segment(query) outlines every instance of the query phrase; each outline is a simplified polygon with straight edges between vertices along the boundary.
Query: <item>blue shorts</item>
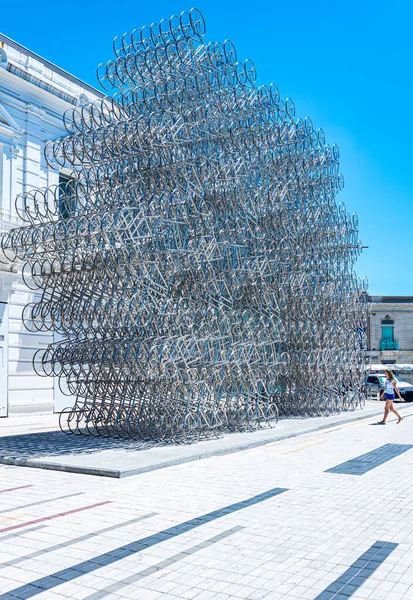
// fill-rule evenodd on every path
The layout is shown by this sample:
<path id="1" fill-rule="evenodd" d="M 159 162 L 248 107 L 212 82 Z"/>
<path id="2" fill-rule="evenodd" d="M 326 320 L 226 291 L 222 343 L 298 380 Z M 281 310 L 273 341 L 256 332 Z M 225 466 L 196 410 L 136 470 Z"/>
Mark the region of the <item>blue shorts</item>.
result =
<path id="1" fill-rule="evenodd" d="M 388 400 L 393 400 L 395 399 L 395 395 L 393 394 L 385 393 L 385 399 Z"/>

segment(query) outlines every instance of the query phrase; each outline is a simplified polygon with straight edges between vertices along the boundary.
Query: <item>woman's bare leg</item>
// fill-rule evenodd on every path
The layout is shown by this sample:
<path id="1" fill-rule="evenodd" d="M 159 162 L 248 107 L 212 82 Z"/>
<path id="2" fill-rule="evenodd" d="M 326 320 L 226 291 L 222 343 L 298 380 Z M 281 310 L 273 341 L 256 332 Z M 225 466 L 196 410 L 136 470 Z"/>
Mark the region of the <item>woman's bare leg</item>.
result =
<path id="1" fill-rule="evenodd" d="M 397 411 L 394 406 L 393 402 L 391 402 L 391 405 L 389 409 L 392 412 L 398 417 L 398 422 L 402 421 L 403 419 Z"/>
<path id="2" fill-rule="evenodd" d="M 381 423 L 385 423 L 388 417 L 390 408 L 389 403 L 390 405 L 389 401 L 386 401 L 384 412 L 384 415 L 382 420 Z"/>

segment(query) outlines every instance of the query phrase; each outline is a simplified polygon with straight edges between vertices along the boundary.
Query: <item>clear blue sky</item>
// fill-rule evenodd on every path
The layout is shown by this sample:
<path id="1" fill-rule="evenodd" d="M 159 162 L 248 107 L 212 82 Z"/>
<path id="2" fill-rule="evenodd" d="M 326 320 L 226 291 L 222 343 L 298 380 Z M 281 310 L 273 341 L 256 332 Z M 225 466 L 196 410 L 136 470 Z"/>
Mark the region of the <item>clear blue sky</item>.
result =
<path id="1" fill-rule="evenodd" d="M 2 0 L 1 31 L 22 44 L 92 85 L 97 85 L 95 70 L 98 64 L 111 58 L 113 37 L 196 5 L 203 13 L 207 23 L 206 41 L 231 39 L 237 47 L 239 59 L 251 58 L 256 64 L 259 84 L 277 82 L 283 97 L 292 97 L 299 117 L 311 116 L 315 126 L 324 128 L 328 143 L 337 142 L 341 151 L 341 169 L 346 180 L 345 190 L 338 196 L 350 212 L 357 211 L 360 218 L 360 238 L 368 247 L 357 264 L 357 273 L 368 277 L 372 294 L 413 295 L 413 274 L 411 264 L 413 236 L 413 177 L 412 170 L 413 118 L 411 112 L 413 91 L 411 26 L 413 14 L 413 5 L 407 1 L 364 0 L 340 2 L 317 0 L 239 2 L 210 0 L 192 4 L 162 0 L 156 2 L 76 0 L 61 3 L 44 0 L 40 3 L 26 0 Z"/>

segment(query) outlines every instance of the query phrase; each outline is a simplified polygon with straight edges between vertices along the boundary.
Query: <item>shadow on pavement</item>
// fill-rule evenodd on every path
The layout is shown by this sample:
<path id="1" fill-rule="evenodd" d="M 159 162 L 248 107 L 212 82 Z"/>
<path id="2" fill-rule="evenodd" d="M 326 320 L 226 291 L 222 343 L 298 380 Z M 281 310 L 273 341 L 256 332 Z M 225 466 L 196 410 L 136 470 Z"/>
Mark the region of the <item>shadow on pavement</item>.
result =
<path id="1" fill-rule="evenodd" d="M 172 445 L 167 443 L 127 439 L 119 439 L 104 437 L 98 437 L 79 435 L 68 435 L 59 431 L 51 432 L 37 433 L 0 437 L 0 457 L 17 458 L 38 458 L 52 455 L 57 456 L 80 454 L 90 454 L 110 449 L 113 450 L 119 449 L 125 451 L 134 451 L 145 450 L 157 446 Z"/>

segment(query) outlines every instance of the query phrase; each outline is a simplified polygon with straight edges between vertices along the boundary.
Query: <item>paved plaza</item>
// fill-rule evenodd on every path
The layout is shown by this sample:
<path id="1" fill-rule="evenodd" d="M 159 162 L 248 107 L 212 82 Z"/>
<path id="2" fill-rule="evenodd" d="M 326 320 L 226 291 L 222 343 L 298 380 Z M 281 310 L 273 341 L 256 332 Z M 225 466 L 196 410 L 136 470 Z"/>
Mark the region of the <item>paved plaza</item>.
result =
<path id="1" fill-rule="evenodd" d="M 201 599 L 331 600 L 358 599 L 413 600 L 413 406 L 404 406 L 404 421 L 399 425 L 391 418 L 386 426 L 376 426 L 377 416 L 239 451 L 117 479 L 80 474 L 0 465 L 0 600 L 69 598 L 93 600 L 126 598 L 148 600 Z"/>
<path id="2" fill-rule="evenodd" d="M 106 436 L 76 435 L 66 435 L 59 430 L 58 415 L 33 416 L 24 418 L 17 417 L 0 421 L 0 464 L 10 464 L 112 477 L 122 477 L 134 475 L 153 470 L 241 450 L 324 429 L 372 416 L 382 416 L 383 409 L 380 402 L 367 402 L 365 408 L 322 417 L 306 419 L 281 418 L 276 427 L 274 422 L 271 427 L 265 427 L 257 431 L 248 431 L 224 434 L 195 444 L 181 444 L 114 438 Z M 409 404 L 399 404 L 400 411 L 409 409 Z"/>

